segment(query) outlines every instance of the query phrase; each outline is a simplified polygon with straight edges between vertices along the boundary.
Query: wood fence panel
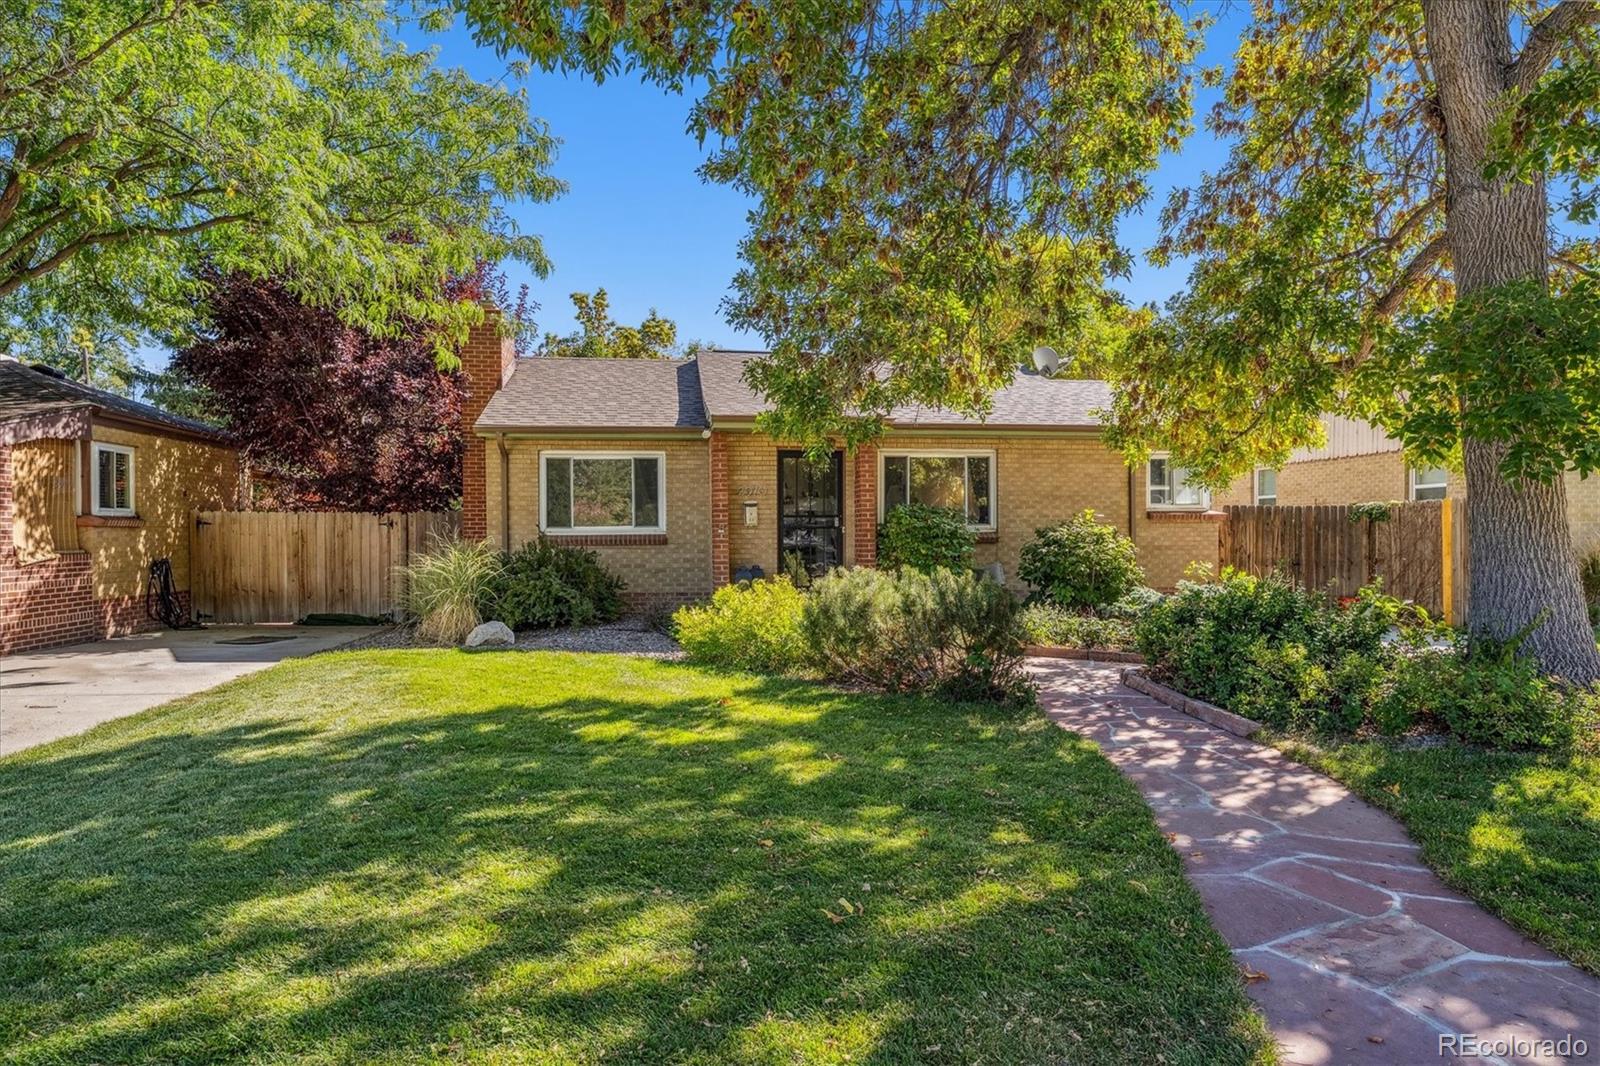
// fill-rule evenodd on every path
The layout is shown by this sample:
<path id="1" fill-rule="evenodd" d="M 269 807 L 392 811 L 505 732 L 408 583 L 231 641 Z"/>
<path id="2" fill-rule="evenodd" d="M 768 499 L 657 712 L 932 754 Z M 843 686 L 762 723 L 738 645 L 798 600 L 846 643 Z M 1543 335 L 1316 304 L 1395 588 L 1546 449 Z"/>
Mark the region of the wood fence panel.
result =
<path id="1" fill-rule="evenodd" d="M 1335 597 L 1354 596 L 1364 585 L 1381 578 L 1386 593 L 1416 603 L 1435 615 L 1447 615 L 1458 624 L 1465 619 L 1470 585 L 1466 533 L 1467 511 L 1461 500 L 1393 504 L 1387 519 L 1351 518 L 1348 506 L 1230 506 L 1219 537 L 1219 565 L 1258 575 L 1278 573 L 1307 588 L 1322 590 Z"/>
<path id="2" fill-rule="evenodd" d="M 398 572 L 436 539 L 455 537 L 459 518 L 454 512 L 381 514 L 341 512 L 202 511 L 195 514 L 192 574 L 194 609 L 206 620 L 231 623 L 291 622 L 310 614 L 355 614 L 373 617 L 393 616 L 400 609 L 405 591 Z"/>

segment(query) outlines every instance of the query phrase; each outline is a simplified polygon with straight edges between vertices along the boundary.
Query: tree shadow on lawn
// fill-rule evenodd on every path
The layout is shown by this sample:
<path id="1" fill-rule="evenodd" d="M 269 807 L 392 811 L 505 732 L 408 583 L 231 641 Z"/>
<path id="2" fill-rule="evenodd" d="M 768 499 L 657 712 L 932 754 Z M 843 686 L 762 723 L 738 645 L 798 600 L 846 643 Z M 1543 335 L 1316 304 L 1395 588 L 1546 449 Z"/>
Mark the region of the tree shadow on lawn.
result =
<path id="1" fill-rule="evenodd" d="M 16 1062 L 511 1056 L 543 1061 L 817 1062 L 1247 1060 L 1263 1043 L 1231 965 L 1138 796 L 1092 748 L 1028 714 L 841 693 L 792 682 L 708 675 L 689 667 L 547 656 L 492 657 L 371 652 L 285 666 L 0 765 L 0 1044 Z"/>

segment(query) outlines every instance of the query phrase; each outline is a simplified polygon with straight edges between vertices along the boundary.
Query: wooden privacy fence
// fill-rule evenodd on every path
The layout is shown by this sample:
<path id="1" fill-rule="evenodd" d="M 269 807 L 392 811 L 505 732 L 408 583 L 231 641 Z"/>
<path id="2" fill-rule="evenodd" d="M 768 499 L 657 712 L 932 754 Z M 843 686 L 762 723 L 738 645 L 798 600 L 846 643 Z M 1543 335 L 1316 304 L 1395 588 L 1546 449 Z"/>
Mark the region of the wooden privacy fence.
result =
<path id="1" fill-rule="evenodd" d="M 405 592 L 397 572 L 437 536 L 455 536 L 458 524 L 457 513 L 387 513 L 232 511 L 200 511 L 193 524 L 191 585 L 194 608 L 202 620 L 235 623 L 291 622 L 310 614 L 353 614 L 374 617 L 390 616 L 399 610 Z"/>
<path id="2" fill-rule="evenodd" d="M 1458 624 L 1465 619 L 1469 584 L 1466 551 L 1466 506 L 1461 500 L 1389 504 L 1387 518 L 1363 517 L 1353 520 L 1350 506 L 1229 506 L 1219 534 L 1219 564 L 1257 575 L 1280 572 L 1308 588 L 1328 590 L 1334 596 L 1353 596 L 1364 585 L 1381 576 L 1385 593 L 1413 602 Z"/>

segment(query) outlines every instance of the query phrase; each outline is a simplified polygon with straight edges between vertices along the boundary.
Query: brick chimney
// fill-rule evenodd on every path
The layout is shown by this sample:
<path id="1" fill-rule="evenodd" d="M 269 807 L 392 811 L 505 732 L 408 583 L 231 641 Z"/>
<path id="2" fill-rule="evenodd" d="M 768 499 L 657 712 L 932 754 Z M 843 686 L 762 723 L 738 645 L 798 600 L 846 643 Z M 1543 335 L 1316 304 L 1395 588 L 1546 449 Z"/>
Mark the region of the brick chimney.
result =
<path id="1" fill-rule="evenodd" d="M 481 541 L 487 537 L 486 491 L 486 442 L 473 434 L 472 427 L 494 394 L 509 378 L 514 367 L 515 353 L 513 338 L 499 335 L 500 311 L 486 306 L 484 323 L 472 328 L 459 353 L 462 374 L 465 379 L 461 416 L 466 445 L 463 463 L 462 512 L 461 534 L 463 539 Z"/>

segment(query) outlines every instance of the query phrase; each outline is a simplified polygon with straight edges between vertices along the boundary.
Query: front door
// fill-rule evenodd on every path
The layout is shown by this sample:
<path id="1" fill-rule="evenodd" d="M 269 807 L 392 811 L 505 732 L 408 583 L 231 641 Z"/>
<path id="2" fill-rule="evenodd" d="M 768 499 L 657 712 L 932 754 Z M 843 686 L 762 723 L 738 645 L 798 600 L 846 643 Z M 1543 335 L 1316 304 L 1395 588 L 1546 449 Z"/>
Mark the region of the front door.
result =
<path id="1" fill-rule="evenodd" d="M 779 450 L 778 455 L 778 534 L 779 570 L 784 571 L 786 558 L 797 552 L 808 573 L 818 575 L 843 564 L 843 456 L 837 450 L 820 463 L 815 463 L 799 450 Z"/>

